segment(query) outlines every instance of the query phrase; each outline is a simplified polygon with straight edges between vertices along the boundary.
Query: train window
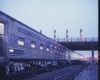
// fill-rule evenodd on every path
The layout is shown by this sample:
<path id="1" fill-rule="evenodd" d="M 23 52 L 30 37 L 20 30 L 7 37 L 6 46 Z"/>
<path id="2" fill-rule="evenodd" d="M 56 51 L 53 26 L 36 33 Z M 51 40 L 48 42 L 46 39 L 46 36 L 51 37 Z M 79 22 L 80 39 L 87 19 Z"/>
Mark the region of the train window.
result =
<path id="1" fill-rule="evenodd" d="M 49 45 L 52 47 L 52 44 Z"/>
<path id="2" fill-rule="evenodd" d="M 47 45 L 46 51 L 49 51 L 49 47 Z"/>
<path id="3" fill-rule="evenodd" d="M 43 44 L 40 44 L 40 50 L 43 50 Z"/>
<path id="4" fill-rule="evenodd" d="M 8 51 L 13 53 L 15 51 L 12 49 L 8 49 L 10 50 Z"/>
<path id="5" fill-rule="evenodd" d="M 36 47 L 36 43 L 33 41 L 31 41 L 31 47 L 34 48 Z"/>
<path id="6" fill-rule="evenodd" d="M 18 44 L 20 45 L 24 45 L 25 41 L 25 39 L 21 37 L 18 37 Z"/>
<path id="7" fill-rule="evenodd" d="M 0 34 L 4 34 L 4 23 L 0 22 Z"/>

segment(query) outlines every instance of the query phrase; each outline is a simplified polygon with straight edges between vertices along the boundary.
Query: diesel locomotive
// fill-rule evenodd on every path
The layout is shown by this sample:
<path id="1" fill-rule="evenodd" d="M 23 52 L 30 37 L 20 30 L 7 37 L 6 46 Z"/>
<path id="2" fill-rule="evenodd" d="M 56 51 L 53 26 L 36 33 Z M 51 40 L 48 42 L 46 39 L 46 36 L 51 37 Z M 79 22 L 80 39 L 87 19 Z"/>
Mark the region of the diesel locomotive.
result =
<path id="1" fill-rule="evenodd" d="M 61 65 L 73 64 L 74 63 L 77 61 L 80 61 L 82 57 L 82 55 L 80 55 L 77 53 L 69 49 L 49 38 L 35 30 L 26 25 L 15 19 L 4 13 L 0 11 L 0 74 L 3 74 L 18 73 L 18 72 L 32 70 L 43 67 L 55 67 Z"/>

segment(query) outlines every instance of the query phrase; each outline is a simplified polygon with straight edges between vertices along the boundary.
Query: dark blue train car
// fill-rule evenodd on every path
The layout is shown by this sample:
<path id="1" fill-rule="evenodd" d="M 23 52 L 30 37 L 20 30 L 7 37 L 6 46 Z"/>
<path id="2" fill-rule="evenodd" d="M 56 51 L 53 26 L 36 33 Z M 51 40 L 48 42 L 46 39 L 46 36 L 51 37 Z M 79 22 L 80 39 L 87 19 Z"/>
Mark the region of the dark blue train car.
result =
<path id="1" fill-rule="evenodd" d="M 20 71 L 27 70 L 37 69 L 39 67 L 56 66 L 60 65 L 64 65 L 70 62 L 70 52 L 71 50 L 53 41 L 53 40 L 38 32 L 24 24 L 18 21 L 13 18 L 2 12 L 0 12 L 0 70 L 2 74 L 2 71 L 6 73 L 3 74 L 15 73 Z"/>

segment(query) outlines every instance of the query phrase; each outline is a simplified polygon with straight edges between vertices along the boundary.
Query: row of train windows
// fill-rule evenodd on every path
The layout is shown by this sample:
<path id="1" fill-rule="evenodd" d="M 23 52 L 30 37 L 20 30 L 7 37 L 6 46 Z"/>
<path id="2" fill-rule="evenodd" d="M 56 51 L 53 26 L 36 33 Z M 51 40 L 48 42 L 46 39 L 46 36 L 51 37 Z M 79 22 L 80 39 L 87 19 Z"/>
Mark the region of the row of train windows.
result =
<path id="1" fill-rule="evenodd" d="M 20 37 L 18 37 L 18 45 L 20 45 L 24 46 L 25 44 L 25 39 Z M 31 41 L 31 46 L 30 44 L 31 48 L 35 48 L 36 47 L 36 43 L 33 41 Z M 43 50 L 43 44 L 40 44 L 40 50 Z M 49 51 L 49 46 L 47 46 L 46 51 Z M 49 45 L 52 47 L 52 44 Z M 56 46 L 55 47 L 56 49 Z"/>

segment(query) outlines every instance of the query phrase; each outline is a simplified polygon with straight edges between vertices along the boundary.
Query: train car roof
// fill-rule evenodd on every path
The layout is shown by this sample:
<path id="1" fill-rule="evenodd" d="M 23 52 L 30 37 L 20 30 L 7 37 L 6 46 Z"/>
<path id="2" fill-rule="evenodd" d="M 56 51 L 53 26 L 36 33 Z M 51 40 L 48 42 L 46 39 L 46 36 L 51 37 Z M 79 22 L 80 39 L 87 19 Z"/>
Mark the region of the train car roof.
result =
<path id="1" fill-rule="evenodd" d="M 40 34 L 39 32 L 25 24 L 19 21 L 12 17 L 1 11 L 0 12 L 1 13 L 12 19 L 25 26 L 31 29 L 32 30 L 33 30 L 38 33 Z M 42 34 L 40 35 L 42 35 L 47 38 L 51 40 L 53 40 L 48 37 Z"/>
<path id="2" fill-rule="evenodd" d="M 60 43 L 55 42 L 51 39 L 43 34 L 40 33 L 27 25 L 19 21 L 5 13 L 1 11 L 0 12 L 0 13 L 10 18 L 11 19 L 12 19 L 21 24 L 32 30 L 41 35 L 47 38 L 57 44 L 58 44 Z M 60 44 L 60 45 L 64 47 L 66 46 L 64 46 Z M 67 49 L 68 49 L 68 48 L 67 47 Z"/>

